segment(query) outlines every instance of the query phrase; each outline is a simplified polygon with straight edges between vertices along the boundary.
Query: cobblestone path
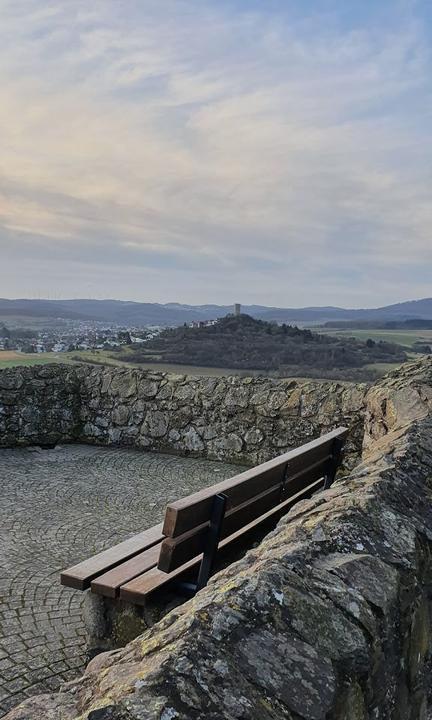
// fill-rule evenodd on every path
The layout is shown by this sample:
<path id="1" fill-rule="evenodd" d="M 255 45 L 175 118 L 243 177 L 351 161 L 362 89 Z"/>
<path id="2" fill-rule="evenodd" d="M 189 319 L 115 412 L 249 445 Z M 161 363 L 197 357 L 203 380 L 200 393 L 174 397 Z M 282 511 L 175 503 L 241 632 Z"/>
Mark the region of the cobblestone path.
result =
<path id="1" fill-rule="evenodd" d="M 86 663 L 84 634 L 81 609 L 84 594 L 59 586 L 59 570 L 160 521 L 167 501 L 183 496 L 238 472 L 238 468 L 226 464 L 123 449 L 112 449 L 75 445 L 46 450 L 37 448 L 0 450 L 0 717 L 27 696 L 56 690 L 61 683 L 79 675 Z"/>

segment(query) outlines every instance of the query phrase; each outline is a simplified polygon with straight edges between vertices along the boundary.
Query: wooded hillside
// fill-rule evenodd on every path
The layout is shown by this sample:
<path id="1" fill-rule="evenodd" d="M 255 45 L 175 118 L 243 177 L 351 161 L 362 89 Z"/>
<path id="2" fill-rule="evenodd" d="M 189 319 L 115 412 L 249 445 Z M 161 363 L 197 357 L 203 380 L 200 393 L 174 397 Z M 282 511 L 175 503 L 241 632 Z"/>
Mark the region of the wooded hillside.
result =
<path id="1" fill-rule="evenodd" d="M 182 327 L 163 331 L 161 335 L 142 346 L 136 346 L 129 358 L 130 362 L 158 362 L 242 369 L 273 370 L 292 370 L 292 374 L 310 374 L 311 370 L 329 371 L 360 368 L 370 363 L 385 362 L 395 363 L 406 361 L 406 354 L 400 346 L 386 342 L 362 341 L 351 338 L 342 338 L 319 334 L 309 330 L 283 324 L 279 325 L 255 319 L 247 315 L 223 317 L 213 325 L 198 328 Z"/>

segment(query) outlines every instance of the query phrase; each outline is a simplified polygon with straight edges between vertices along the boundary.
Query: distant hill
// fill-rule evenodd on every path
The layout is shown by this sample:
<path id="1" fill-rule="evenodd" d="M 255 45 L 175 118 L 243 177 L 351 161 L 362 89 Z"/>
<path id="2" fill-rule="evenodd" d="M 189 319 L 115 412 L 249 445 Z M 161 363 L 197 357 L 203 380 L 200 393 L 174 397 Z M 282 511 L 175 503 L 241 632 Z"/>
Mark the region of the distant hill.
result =
<path id="1" fill-rule="evenodd" d="M 15 317 L 100 321 L 122 325 L 153 325 L 170 326 L 181 325 L 185 322 L 214 319 L 225 316 L 232 311 L 232 305 L 199 305 L 195 306 L 176 303 L 159 304 L 112 300 L 96 300 L 84 299 L 68 300 L 0 299 L 0 318 Z M 280 308 L 255 305 L 242 306 L 243 312 L 255 318 L 272 322 L 310 324 L 323 323 L 334 321 L 372 321 L 420 319 L 432 320 L 432 298 L 420 300 L 410 301 L 373 309 L 345 309 L 337 307 Z"/>
<path id="2" fill-rule="evenodd" d="M 311 375 L 332 376 L 351 378 L 353 370 L 361 368 L 365 365 L 380 362 L 398 363 L 407 359 L 403 347 L 387 342 L 362 341 L 348 337 L 336 337 L 320 334 L 293 326 L 271 323 L 243 314 L 239 316 L 227 316 L 208 326 L 194 328 L 186 326 L 165 330 L 156 338 L 134 347 L 128 358 L 130 362 L 139 363 L 154 362 L 251 370 L 283 371 L 285 375 Z"/>

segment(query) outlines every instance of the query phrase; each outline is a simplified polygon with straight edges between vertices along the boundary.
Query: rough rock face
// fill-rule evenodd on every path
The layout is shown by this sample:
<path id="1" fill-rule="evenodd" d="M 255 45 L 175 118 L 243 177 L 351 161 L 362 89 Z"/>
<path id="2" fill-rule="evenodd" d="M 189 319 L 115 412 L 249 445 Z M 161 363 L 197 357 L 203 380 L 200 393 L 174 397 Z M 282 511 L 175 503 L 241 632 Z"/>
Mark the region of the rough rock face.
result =
<path id="1" fill-rule="evenodd" d="M 324 720 L 426 720 L 428 711 L 428 682 L 430 673 L 432 566 L 432 416 L 430 405 L 432 362 L 407 367 L 400 382 L 394 374 L 368 393 L 367 453 L 363 462 L 329 489 L 294 507 L 262 544 L 217 575 L 194 599 L 170 612 L 162 621 L 122 649 L 96 657 L 83 678 L 67 685 L 61 694 L 32 699 L 10 713 L 6 720 L 221 720 L 255 719 Z M 406 425 L 404 411 L 414 407 L 413 416 Z M 391 409 L 392 424 L 385 407 L 386 391 Z"/>
<path id="2" fill-rule="evenodd" d="M 341 425 L 347 425 L 351 429 L 348 459 L 358 459 L 363 435 L 364 403 L 367 386 L 333 382 L 272 380 L 264 378 L 205 378 L 146 371 L 95 366 L 52 366 L 21 368 L 0 371 L 0 446 L 61 442 L 75 440 L 89 443 L 125 445 L 253 464 L 261 462 Z"/>
<path id="3" fill-rule="evenodd" d="M 366 451 L 375 445 L 376 441 L 390 432 L 402 428 L 407 427 L 415 421 L 425 419 L 432 410 L 432 363 L 427 360 L 404 365 L 396 371 L 390 373 L 380 382 L 374 385 L 369 391 L 367 397 L 367 407 L 365 417 L 365 426 L 364 447 Z"/>

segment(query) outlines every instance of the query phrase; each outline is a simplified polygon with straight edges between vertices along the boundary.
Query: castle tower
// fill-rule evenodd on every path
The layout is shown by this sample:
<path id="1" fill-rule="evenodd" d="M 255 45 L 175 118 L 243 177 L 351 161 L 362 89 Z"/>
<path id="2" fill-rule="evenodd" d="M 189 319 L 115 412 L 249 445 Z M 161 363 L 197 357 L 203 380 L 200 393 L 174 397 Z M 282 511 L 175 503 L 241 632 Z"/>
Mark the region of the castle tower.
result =
<path id="1" fill-rule="evenodd" d="M 234 313 L 236 317 L 240 316 L 241 312 L 241 305 L 240 303 L 236 303 L 234 306 Z"/>

